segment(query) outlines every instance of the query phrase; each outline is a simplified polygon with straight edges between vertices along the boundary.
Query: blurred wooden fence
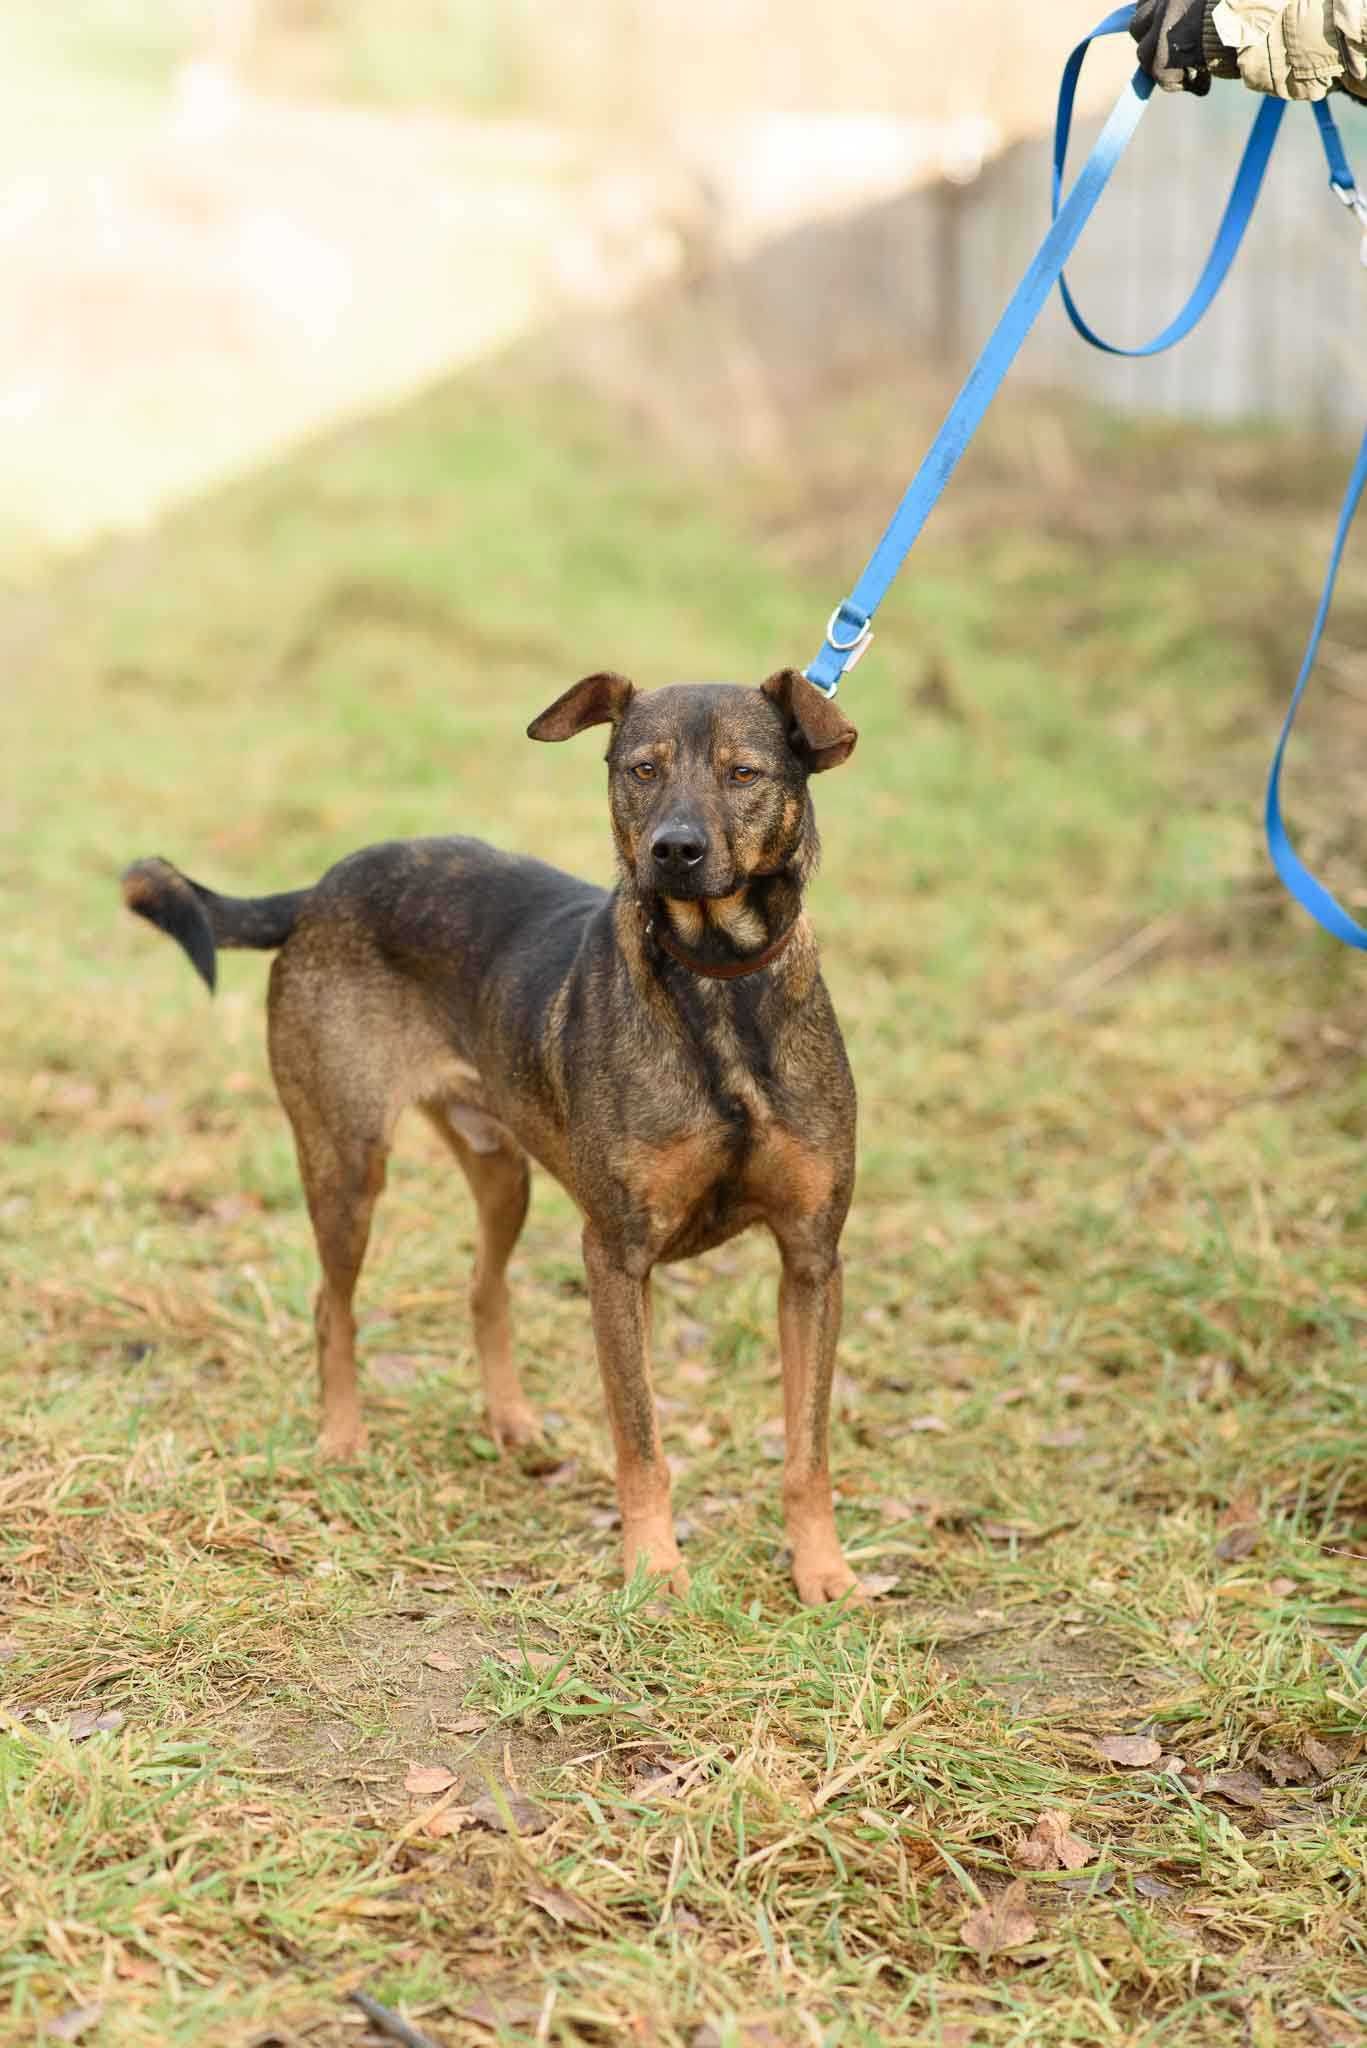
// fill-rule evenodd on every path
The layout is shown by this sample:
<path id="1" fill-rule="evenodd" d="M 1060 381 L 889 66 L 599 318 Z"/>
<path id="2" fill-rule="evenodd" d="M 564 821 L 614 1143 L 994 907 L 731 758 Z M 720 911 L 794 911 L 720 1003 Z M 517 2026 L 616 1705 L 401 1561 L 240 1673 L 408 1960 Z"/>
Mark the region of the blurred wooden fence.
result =
<path id="1" fill-rule="evenodd" d="M 1035 381 L 1077 389 L 1126 408 L 1157 409 L 1211 419 L 1266 417 L 1360 431 L 1367 423 L 1367 275 L 1359 260 L 1360 227 L 1330 191 L 1311 109 L 1289 107 L 1248 238 L 1216 304 L 1193 335 L 1163 356 L 1131 363 L 1105 357 L 1076 337 L 1056 296 L 1022 354 L 1019 372 Z M 1081 311 L 1105 338 L 1132 345 L 1157 333 L 1184 300 L 1204 264 L 1257 101 L 1241 89 L 1226 85 L 1202 101 L 1165 98 L 1153 106 L 1090 224 L 1068 274 Z M 1020 143 L 988 167 L 975 185 L 935 194 L 942 272 L 939 319 L 944 341 L 957 355 L 976 351 L 1025 266 L 1042 230 L 1049 174 L 1049 144 L 1043 140 Z M 1335 106 L 1350 156 L 1367 181 L 1367 112 L 1338 95 Z M 1069 161 L 1079 165 L 1097 130 L 1091 123 L 1079 135 Z"/>
<path id="2" fill-rule="evenodd" d="M 776 396 L 797 395 L 894 359 L 945 371 L 965 367 L 989 333 L 1048 224 L 1050 144 L 1040 137 L 1008 147 L 970 183 L 924 186 L 839 220 L 814 223 L 770 243 L 716 281 L 730 330 Z M 1310 108 L 1289 107 L 1257 212 L 1223 292 L 1197 332 L 1162 357 L 1132 363 L 1105 356 L 1076 337 L 1055 294 L 1022 353 L 1014 376 L 1124 407 L 1181 413 L 1210 420 L 1269 418 L 1339 431 L 1367 425 L 1367 271 L 1359 261 L 1360 232 L 1353 217 L 1331 194 Z M 1257 103 L 1244 89 L 1227 84 L 1202 101 L 1164 97 L 1151 110 L 1088 226 L 1068 274 L 1083 312 L 1103 335 L 1124 344 L 1147 340 L 1164 326 L 1188 294 L 1206 258 Z M 1367 110 L 1341 99 L 1341 124 L 1350 154 L 1367 181 Z M 1070 161 L 1080 163 L 1098 124 L 1080 124 Z M 652 347 L 672 323 L 654 320 Z"/>

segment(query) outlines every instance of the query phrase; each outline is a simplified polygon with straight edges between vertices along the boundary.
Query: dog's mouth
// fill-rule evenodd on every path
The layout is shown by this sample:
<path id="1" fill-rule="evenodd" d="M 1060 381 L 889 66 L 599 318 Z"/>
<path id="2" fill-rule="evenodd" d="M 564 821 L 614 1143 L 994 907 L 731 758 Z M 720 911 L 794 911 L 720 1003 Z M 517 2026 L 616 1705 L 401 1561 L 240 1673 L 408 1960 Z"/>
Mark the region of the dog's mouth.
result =
<path id="1" fill-rule="evenodd" d="M 663 903 L 679 902 L 699 907 L 730 897 L 735 891 L 735 884 L 719 886 L 715 878 L 693 880 L 687 876 L 679 877 L 672 876 L 667 881 L 657 877 L 654 883 L 654 892 Z"/>

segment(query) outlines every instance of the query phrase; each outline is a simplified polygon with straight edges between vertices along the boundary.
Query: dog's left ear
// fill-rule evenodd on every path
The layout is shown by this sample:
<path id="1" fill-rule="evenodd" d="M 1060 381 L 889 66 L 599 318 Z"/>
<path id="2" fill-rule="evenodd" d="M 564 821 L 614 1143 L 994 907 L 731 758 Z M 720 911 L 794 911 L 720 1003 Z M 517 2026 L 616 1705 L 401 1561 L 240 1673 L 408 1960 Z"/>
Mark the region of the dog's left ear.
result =
<path id="1" fill-rule="evenodd" d="M 605 723 L 618 725 L 635 693 L 635 687 L 627 677 L 611 672 L 600 672 L 584 678 L 574 685 L 538 716 L 527 728 L 527 737 L 540 741 L 565 741 L 588 727 Z"/>
<path id="2" fill-rule="evenodd" d="M 841 765 L 851 755 L 859 735 L 837 709 L 834 701 L 809 682 L 805 676 L 792 668 L 772 674 L 761 686 L 763 693 L 778 707 L 787 722 L 790 743 L 804 759 L 811 773 L 821 772 Z"/>

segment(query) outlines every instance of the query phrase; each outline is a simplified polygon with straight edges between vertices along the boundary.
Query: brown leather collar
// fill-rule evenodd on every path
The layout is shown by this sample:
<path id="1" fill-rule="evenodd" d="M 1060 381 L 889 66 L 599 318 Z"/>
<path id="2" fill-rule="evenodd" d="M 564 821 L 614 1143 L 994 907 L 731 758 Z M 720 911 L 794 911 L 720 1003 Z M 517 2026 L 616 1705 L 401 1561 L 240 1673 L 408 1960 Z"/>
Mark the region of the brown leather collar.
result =
<path id="1" fill-rule="evenodd" d="M 798 919 L 778 938 L 756 955 L 722 963 L 704 961 L 681 945 L 675 938 L 664 920 L 652 918 L 647 924 L 646 931 L 671 958 L 699 976 L 729 980 L 743 977 L 759 971 L 773 963 L 787 947 L 796 932 Z"/>

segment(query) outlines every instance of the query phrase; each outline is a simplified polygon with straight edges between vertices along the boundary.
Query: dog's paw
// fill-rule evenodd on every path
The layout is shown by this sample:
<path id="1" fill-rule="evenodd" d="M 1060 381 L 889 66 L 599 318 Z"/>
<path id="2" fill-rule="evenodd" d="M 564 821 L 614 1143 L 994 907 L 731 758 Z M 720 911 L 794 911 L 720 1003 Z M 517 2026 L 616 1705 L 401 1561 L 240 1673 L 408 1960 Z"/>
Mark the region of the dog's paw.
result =
<path id="1" fill-rule="evenodd" d="M 544 1433 L 540 1418 L 528 1403 L 521 1402 L 490 1410 L 488 1416 L 489 1431 L 493 1441 L 500 1451 L 523 1448 L 539 1444 L 543 1441 Z"/>
<path id="2" fill-rule="evenodd" d="M 321 1431 L 318 1442 L 318 1455 L 326 1462 L 345 1462 L 361 1457 L 367 1452 L 369 1445 L 369 1432 L 364 1424 L 358 1421 L 353 1424 L 335 1427 L 326 1427 Z"/>
<path id="3" fill-rule="evenodd" d="M 624 1578 L 629 1585 L 638 1571 L 655 1580 L 659 1591 L 682 1598 L 689 1590 L 690 1576 L 673 1540 L 644 1536 L 634 1541 L 629 1534 L 624 1542 Z"/>
<path id="4" fill-rule="evenodd" d="M 809 1560 L 794 1559 L 793 1580 L 800 1600 L 804 1605 L 819 1606 L 846 1600 L 851 1604 L 864 1604 L 867 1599 L 854 1572 L 838 1551 L 833 1557 L 825 1555 Z"/>

